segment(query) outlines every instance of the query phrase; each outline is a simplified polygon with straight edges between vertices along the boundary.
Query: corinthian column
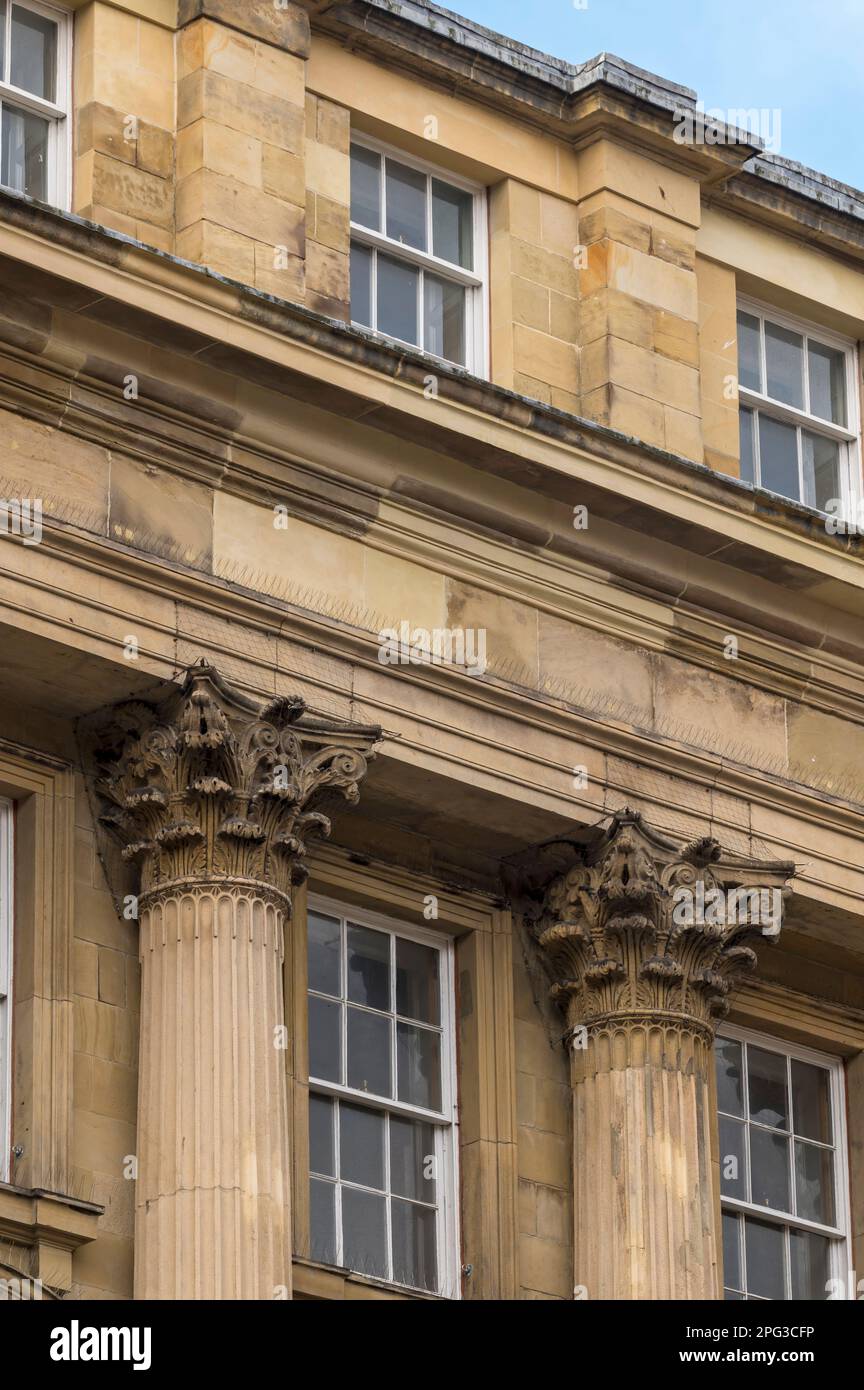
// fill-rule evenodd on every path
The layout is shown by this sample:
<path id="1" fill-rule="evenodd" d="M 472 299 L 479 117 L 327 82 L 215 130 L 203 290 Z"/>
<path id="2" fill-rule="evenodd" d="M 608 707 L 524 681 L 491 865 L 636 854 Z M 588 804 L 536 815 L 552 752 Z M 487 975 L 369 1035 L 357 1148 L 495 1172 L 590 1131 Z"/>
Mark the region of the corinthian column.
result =
<path id="1" fill-rule="evenodd" d="M 638 814 L 626 811 L 613 817 L 611 828 L 547 891 L 535 932 L 557 979 L 552 991 L 567 1016 L 573 1096 L 576 1295 L 593 1299 L 711 1299 L 719 1297 L 719 1264 L 711 1163 L 713 1038 L 718 1019 L 728 1012 L 730 995 L 739 976 L 757 964 L 747 939 L 760 934 L 773 939 L 779 932 L 781 899 L 795 866 L 723 856 L 719 844 L 707 839 L 682 848 L 649 831 Z"/>
<path id="2" fill-rule="evenodd" d="M 225 685 L 213 668 L 198 666 L 187 673 L 179 689 L 157 706 L 133 703 L 117 707 L 89 733 L 91 757 L 102 769 L 95 788 L 102 808 L 100 820 L 121 844 L 123 864 L 137 867 L 142 982 L 135 1238 L 135 1297 L 169 1299 L 273 1299 L 291 1287 L 290 1181 L 282 967 L 293 885 L 304 876 L 305 836 L 329 831 L 329 820 L 317 806 L 329 791 L 353 801 L 378 729 L 312 720 L 299 700 L 278 699 L 261 708 Z"/>

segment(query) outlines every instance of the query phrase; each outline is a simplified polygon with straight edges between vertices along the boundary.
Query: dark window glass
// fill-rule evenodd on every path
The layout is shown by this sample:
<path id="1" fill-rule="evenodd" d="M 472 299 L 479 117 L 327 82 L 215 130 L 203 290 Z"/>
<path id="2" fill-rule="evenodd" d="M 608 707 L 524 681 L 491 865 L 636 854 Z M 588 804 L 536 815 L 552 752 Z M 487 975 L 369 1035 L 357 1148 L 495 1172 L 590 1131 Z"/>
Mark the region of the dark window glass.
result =
<path id="1" fill-rule="evenodd" d="M 437 1283 L 436 1224 L 434 1211 L 394 1197 L 392 1202 L 393 1277 L 398 1282 L 429 1291 L 435 1291 Z"/>
<path id="2" fill-rule="evenodd" d="M 432 187 L 433 252 L 435 256 L 469 270 L 473 269 L 473 198 L 471 194 L 433 178 Z"/>
<path id="3" fill-rule="evenodd" d="M 758 319 L 740 310 L 737 315 L 739 368 L 739 385 L 758 392 L 762 392 L 761 369 L 760 325 Z"/>
<path id="4" fill-rule="evenodd" d="M 11 83 L 22 90 L 52 102 L 56 101 L 57 25 L 47 18 L 13 4 L 11 31 Z"/>
<path id="5" fill-rule="evenodd" d="M 335 1101 L 314 1094 L 310 1098 L 309 1125 L 310 1153 L 310 1172 L 332 1177 L 336 1177 L 335 1162 L 334 1125 L 335 1117 Z"/>
<path id="6" fill-rule="evenodd" d="M 791 1297 L 795 1300 L 817 1301 L 827 1299 L 829 1291 L 828 1284 L 830 1277 L 830 1243 L 828 1238 L 817 1234 L 793 1229 L 790 1233 Z"/>
<path id="7" fill-rule="evenodd" d="M 744 1123 L 720 1114 L 719 1123 L 721 1190 L 723 1195 L 747 1201 L 746 1135 Z"/>
<path id="8" fill-rule="evenodd" d="M 747 1270 L 747 1293 L 761 1297 L 778 1300 L 785 1299 L 785 1232 L 783 1227 L 745 1217 L 746 1266 Z"/>
<path id="9" fill-rule="evenodd" d="M 381 231 L 380 190 L 380 174 L 381 156 L 360 146 L 352 145 L 351 150 L 351 220 L 360 225 L 376 231 Z"/>
<path id="10" fill-rule="evenodd" d="M 368 327 L 372 327 L 372 251 L 355 242 L 351 246 L 350 271 L 351 316 L 353 321 Z"/>
<path id="11" fill-rule="evenodd" d="M 42 201 L 47 199 L 47 167 L 49 132 L 49 122 L 41 117 L 17 109 L 4 103 L 2 107 L 2 154 L 0 158 L 0 182 L 7 187 Z"/>
<path id="12" fill-rule="evenodd" d="M 348 1008 L 348 1070 L 347 1085 L 353 1089 L 375 1095 L 392 1096 L 391 1065 L 391 1035 L 392 1025 L 389 1019 L 382 1015 L 355 1008 Z"/>
<path id="13" fill-rule="evenodd" d="M 341 926 L 338 920 L 316 912 L 310 912 L 308 918 L 308 974 L 309 988 L 316 992 L 339 998 L 341 994 Z"/>
<path id="14" fill-rule="evenodd" d="M 390 1143 L 391 1187 L 393 1192 L 403 1197 L 433 1204 L 437 1199 L 435 1130 L 431 1125 L 391 1115 L 390 1124 Z"/>
<path id="15" fill-rule="evenodd" d="M 751 483 L 755 483 L 755 455 L 754 432 L 755 415 L 753 411 L 742 407 L 739 413 L 740 457 L 740 476 L 742 480 Z"/>
<path id="16" fill-rule="evenodd" d="M 385 1118 L 382 1112 L 341 1102 L 340 1107 L 340 1176 L 343 1181 L 383 1190 L 385 1186 L 385 1161 L 384 1156 Z"/>
<path id="17" fill-rule="evenodd" d="M 334 1184 L 312 1178 L 310 1182 L 310 1218 L 311 1256 L 313 1260 L 326 1264 L 335 1265 L 337 1261 L 336 1218 L 335 1204 L 336 1192 Z"/>
<path id="18" fill-rule="evenodd" d="M 465 362 L 465 322 L 466 292 L 464 288 L 426 272 L 424 279 L 424 350 L 462 366 Z"/>
<path id="19" fill-rule="evenodd" d="M 396 941 L 396 979 L 397 997 L 396 1010 L 400 1015 L 422 1022 L 436 1025 L 440 1022 L 439 1011 L 440 988 L 439 983 L 439 950 L 404 938 Z"/>
<path id="20" fill-rule="evenodd" d="M 390 935 L 384 932 L 349 924 L 347 931 L 347 951 L 348 995 L 349 1001 L 380 1010 L 391 1010 L 390 987 Z"/>
<path id="21" fill-rule="evenodd" d="M 840 425 L 846 425 L 846 377 L 845 354 L 841 351 L 810 341 L 808 345 L 808 358 L 810 393 L 810 409 L 812 414 Z"/>
<path id="22" fill-rule="evenodd" d="M 799 408 L 804 409 L 803 368 L 804 364 L 803 339 L 801 335 L 771 322 L 765 321 L 765 342 L 767 377 L 767 395 L 774 399 Z"/>
<path id="23" fill-rule="evenodd" d="M 401 1101 L 431 1110 L 441 1110 L 441 1076 L 440 1035 L 427 1029 L 400 1022 L 397 1026 L 398 1097 Z"/>
<path id="24" fill-rule="evenodd" d="M 779 422 L 760 412 L 759 419 L 760 462 L 760 484 L 762 488 L 794 500 L 800 500 L 800 491 L 798 461 L 797 432 L 795 427 Z"/>
<path id="25" fill-rule="evenodd" d="M 387 235 L 395 240 L 419 250 L 427 251 L 426 218 L 426 198 L 427 182 L 426 175 L 388 158 L 386 164 Z"/>
<path id="26" fill-rule="evenodd" d="M 384 1278 L 388 1276 L 386 1218 L 386 1202 L 385 1197 L 350 1187 L 343 1187 L 341 1192 L 344 1265 L 352 1270 L 373 1277 Z"/>
<path id="27" fill-rule="evenodd" d="M 380 332 L 414 345 L 419 344 L 418 325 L 418 296 L 419 272 L 415 267 L 379 253 L 377 257 L 377 327 Z"/>
<path id="28" fill-rule="evenodd" d="M 338 1083 L 342 1083 L 340 1031 L 341 1005 L 309 995 L 308 1002 L 309 1061 L 310 1075 L 319 1079 Z"/>
<path id="29" fill-rule="evenodd" d="M 718 1036 L 715 1045 L 715 1053 L 718 1099 L 718 1108 L 725 1113 L 738 1116 L 744 1115 L 742 1045 L 737 1040 Z"/>

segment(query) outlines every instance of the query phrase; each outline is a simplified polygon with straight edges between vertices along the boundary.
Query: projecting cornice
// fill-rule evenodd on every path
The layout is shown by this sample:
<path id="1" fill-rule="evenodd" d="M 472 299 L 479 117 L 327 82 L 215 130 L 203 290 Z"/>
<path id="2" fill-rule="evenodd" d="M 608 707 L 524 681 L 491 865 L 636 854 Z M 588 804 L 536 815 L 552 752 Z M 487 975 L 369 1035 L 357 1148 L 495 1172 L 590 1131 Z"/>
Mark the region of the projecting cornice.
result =
<path id="1" fill-rule="evenodd" d="M 569 847 L 576 860 L 565 873 L 556 873 L 539 894 L 534 880 L 535 909 L 525 914 L 553 977 L 552 995 L 566 1012 L 569 1030 L 672 1023 L 707 1034 L 729 1009 L 729 995 L 744 975 L 755 968 L 758 960 L 751 944 L 761 937 L 770 942 L 780 934 L 782 903 L 796 868 L 792 862 L 759 860 L 725 853 L 716 840 L 706 838 L 681 846 L 647 826 L 639 813 L 626 809 L 613 815 L 609 829 L 583 845 Z"/>
<path id="2" fill-rule="evenodd" d="M 280 697 L 260 706 L 227 684 L 215 669 L 203 663 L 186 670 L 178 688 L 157 703 L 130 700 L 82 723 L 84 759 L 100 829 L 119 847 L 119 863 L 106 844 L 106 863 L 116 900 L 129 888 L 129 873 L 115 872 L 120 865 L 140 869 L 140 893 L 147 896 L 181 884 L 261 884 L 288 900 L 291 886 L 305 878 L 306 839 L 311 835 L 329 835 L 330 821 L 322 808 L 333 795 L 355 803 L 368 758 L 382 734 L 377 727 L 312 718 L 298 697 Z"/>
<path id="3" fill-rule="evenodd" d="M 721 120 L 712 121 L 712 140 L 683 146 L 673 139 L 673 127 L 683 114 L 698 111 L 697 92 L 604 52 L 577 66 L 519 43 L 425 0 L 296 0 L 309 15 L 314 30 L 326 33 L 353 50 L 497 109 L 579 146 L 605 133 L 660 152 L 668 161 L 689 169 L 703 184 L 714 185 L 753 215 L 841 251 L 859 256 L 864 248 L 864 193 L 779 155 L 765 152 L 760 137 Z"/>

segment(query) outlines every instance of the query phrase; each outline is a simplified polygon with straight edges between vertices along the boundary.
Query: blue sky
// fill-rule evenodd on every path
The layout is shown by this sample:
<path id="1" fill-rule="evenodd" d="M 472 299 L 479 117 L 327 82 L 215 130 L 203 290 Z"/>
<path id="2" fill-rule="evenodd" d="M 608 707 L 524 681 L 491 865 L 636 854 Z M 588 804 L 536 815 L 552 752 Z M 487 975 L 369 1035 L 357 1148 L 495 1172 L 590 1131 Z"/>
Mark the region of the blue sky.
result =
<path id="1" fill-rule="evenodd" d="M 568 0 L 441 0 L 446 6 L 490 28 L 553 55 L 578 64 L 604 50 L 695 90 L 707 107 L 780 111 L 780 153 L 864 190 L 864 0 L 680 0 L 588 0 L 585 9 Z"/>

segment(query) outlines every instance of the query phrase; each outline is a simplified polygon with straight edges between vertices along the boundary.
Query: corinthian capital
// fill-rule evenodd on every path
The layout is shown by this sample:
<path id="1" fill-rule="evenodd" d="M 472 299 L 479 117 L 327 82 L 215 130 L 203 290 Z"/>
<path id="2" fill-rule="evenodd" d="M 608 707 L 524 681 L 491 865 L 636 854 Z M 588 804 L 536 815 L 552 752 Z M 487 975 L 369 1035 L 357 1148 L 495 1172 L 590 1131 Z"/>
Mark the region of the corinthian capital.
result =
<path id="1" fill-rule="evenodd" d="M 708 1034 L 729 1008 L 729 993 L 741 976 L 758 963 L 751 941 L 778 937 L 782 904 L 795 865 L 778 861 L 762 862 L 724 853 L 716 840 L 704 839 L 682 847 L 647 828 L 638 812 L 618 812 L 601 840 L 581 850 L 579 862 L 549 885 L 534 929 L 556 979 L 552 994 L 567 1012 L 570 1028 L 605 1024 L 626 1018 L 680 1023 Z"/>
<path id="2" fill-rule="evenodd" d="M 213 668 L 202 664 L 187 670 L 178 689 L 156 705 L 137 701 L 122 704 L 88 722 L 84 731 L 85 755 L 100 825 L 118 845 L 123 866 L 139 866 L 141 895 L 188 882 L 254 881 L 287 897 L 291 885 L 305 876 L 306 839 L 312 834 L 328 835 L 331 823 L 321 807 L 334 794 L 356 802 L 368 755 L 381 734 L 378 728 L 311 718 L 300 698 L 277 698 L 261 707 L 227 685 Z M 124 891 L 114 882 L 115 897 Z"/>

